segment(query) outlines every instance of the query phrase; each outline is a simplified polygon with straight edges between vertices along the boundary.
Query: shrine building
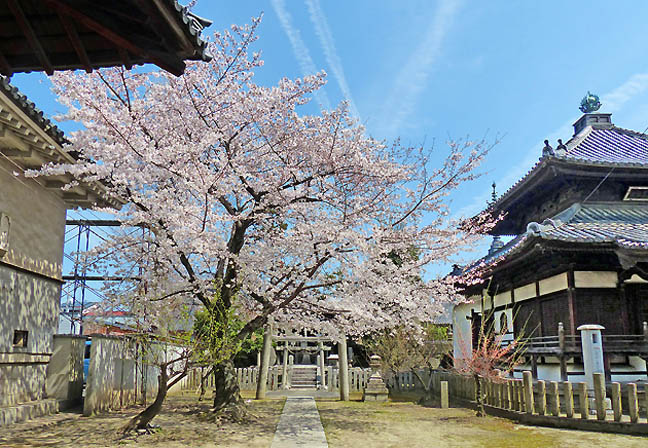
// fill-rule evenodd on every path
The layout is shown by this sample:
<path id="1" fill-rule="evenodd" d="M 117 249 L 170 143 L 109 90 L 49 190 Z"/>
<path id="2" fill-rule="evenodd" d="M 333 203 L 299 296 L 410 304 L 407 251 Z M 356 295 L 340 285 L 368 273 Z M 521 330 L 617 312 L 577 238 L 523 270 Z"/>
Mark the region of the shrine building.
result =
<path id="1" fill-rule="evenodd" d="M 473 350 L 482 319 L 497 331 L 505 332 L 504 341 L 522 336 L 526 343 L 525 363 L 518 370 L 532 370 L 536 379 L 583 381 L 584 370 L 578 326 L 597 323 L 605 328 L 602 332 L 605 370 L 607 381 L 645 381 L 647 373 L 648 345 L 648 181 L 648 135 L 613 125 L 611 114 L 587 111 L 575 124 L 573 137 L 564 143 L 560 140 L 554 149 L 547 140 L 539 161 L 528 173 L 500 197 L 495 197 L 488 207 L 494 216 L 504 216 L 492 229 L 493 243 L 487 255 L 462 271 L 481 269 L 480 283 L 462 287 L 468 302 L 457 305 L 453 310 L 454 354 L 458 362 Z M 504 243 L 501 237 L 513 237 Z"/>

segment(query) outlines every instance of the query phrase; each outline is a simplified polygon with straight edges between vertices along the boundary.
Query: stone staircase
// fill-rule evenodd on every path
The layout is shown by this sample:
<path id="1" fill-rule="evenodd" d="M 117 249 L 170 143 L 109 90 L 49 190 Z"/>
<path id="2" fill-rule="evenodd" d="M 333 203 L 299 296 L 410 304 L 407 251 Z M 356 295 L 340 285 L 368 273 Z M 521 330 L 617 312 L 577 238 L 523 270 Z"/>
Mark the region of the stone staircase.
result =
<path id="1" fill-rule="evenodd" d="M 294 365 L 292 369 L 291 386 L 291 390 L 317 389 L 317 366 L 303 365 Z"/>

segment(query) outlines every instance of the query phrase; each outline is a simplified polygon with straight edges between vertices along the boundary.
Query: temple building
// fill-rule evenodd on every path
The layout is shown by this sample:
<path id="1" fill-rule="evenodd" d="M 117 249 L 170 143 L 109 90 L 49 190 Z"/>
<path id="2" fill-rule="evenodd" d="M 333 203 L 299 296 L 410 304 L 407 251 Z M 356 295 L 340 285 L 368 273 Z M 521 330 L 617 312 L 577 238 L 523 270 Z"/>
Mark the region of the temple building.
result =
<path id="1" fill-rule="evenodd" d="M 614 126 L 609 113 L 599 113 L 587 110 L 575 124 L 573 137 L 564 143 L 560 139 L 554 149 L 547 140 L 539 160 L 531 170 L 502 196 L 494 198 L 489 207 L 494 216 L 504 216 L 492 229 L 493 243 L 487 255 L 462 271 L 481 269 L 480 282 L 462 289 L 469 302 L 455 306 L 453 311 L 454 355 L 458 361 L 473 349 L 482 319 L 496 330 L 508 333 L 502 339 L 525 338 L 525 363 L 518 370 L 532 370 L 536 379 L 582 381 L 584 372 L 578 326 L 586 324 L 602 324 L 605 372 L 608 380 L 623 381 L 645 380 L 648 355 L 648 172 L 648 135 Z M 502 237 L 513 237 L 504 244 Z"/>

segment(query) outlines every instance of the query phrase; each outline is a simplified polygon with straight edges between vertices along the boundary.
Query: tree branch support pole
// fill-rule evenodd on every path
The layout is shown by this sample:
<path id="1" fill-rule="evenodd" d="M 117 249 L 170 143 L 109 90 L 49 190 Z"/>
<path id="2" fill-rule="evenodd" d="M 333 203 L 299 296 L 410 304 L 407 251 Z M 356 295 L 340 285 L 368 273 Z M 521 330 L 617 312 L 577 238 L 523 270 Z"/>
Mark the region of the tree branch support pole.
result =
<path id="1" fill-rule="evenodd" d="M 261 361 L 258 379 L 257 381 L 256 398 L 257 400 L 265 398 L 267 389 L 268 372 L 270 361 L 270 354 L 272 347 L 272 326 L 270 323 L 266 325 L 264 334 L 263 345 L 261 356 Z"/>
<path id="2" fill-rule="evenodd" d="M 339 365 L 340 399 L 342 401 L 349 401 L 349 382 L 348 359 L 347 348 L 346 335 L 344 335 L 338 344 Z"/>
<path id="3" fill-rule="evenodd" d="M 325 355 L 324 346 L 323 342 L 319 342 L 318 346 L 319 350 L 319 360 L 318 365 L 319 363 L 320 379 L 320 389 L 326 389 L 325 374 Z"/>

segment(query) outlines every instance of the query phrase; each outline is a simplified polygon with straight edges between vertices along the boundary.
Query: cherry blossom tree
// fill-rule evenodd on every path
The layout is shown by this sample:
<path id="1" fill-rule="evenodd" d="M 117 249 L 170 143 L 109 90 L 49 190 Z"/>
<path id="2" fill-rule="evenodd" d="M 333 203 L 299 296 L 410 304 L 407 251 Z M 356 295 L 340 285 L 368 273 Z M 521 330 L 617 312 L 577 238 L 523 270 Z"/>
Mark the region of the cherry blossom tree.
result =
<path id="1" fill-rule="evenodd" d="M 445 302 L 457 299 L 452 282 L 444 279 L 422 280 L 425 267 L 434 262 L 444 262 L 473 244 L 488 219 L 450 220 L 447 196 L 461 184 L 476 177 L 474 171 L 490 147 L 482 141 L 449 141 L 447 151 L 385 143 L 369 136 L 365 128 L 350 117 L 344 102 L 335 109 L 309 115 L 307 103 L 326 80 L 323 73 L 296 79 L 281 79 L 271 87 L 255 84 L 254 72 L 263 66 L 259 54 L 250 51 L 259 19 L 250 25 L 215 34 L 208 48 L 215 58 L 209 63 L 190 63 L 184 75 L 177 78 L 163 71 L 148 72 L 109 68 L 91 74 L 63 73 L 53 76 L 54 88 L 67 111 L 62 118 L 83 124 L 83 129 L 70 134 L 69 151 L 77 156 L 77 163 L 53 163 L 43 168 L 37 175 L 53 177 L 72 174 L 75 183 L 102 183 L 108 195 L 124 203 L 120 209 L 103 209 L 127 226 L 142 226 L 146 232 L 123 232 L 97 251 L 117 250 L 119 257 L 110 269 L 129 272 L 136 263 L 142 266 L 141 281 L 146 287 L 139 300 L 159 302 L 181 296 L 201 304 L 216 322 L 226 322 L 233 313 L 246 322 L 233 338 L 239 342 L 272 319 L 275 325 L 287 329 L 309 328 L 338 337 L 434 319 Z M 214 368 L 217 375 L 216 410 L 241 401 L 231 359 L 223 359 Z M 404 257 L 399 265 L 384 262 L 386 254 L 406 253 L 415 248 L 418 257 Z"/>

